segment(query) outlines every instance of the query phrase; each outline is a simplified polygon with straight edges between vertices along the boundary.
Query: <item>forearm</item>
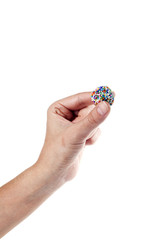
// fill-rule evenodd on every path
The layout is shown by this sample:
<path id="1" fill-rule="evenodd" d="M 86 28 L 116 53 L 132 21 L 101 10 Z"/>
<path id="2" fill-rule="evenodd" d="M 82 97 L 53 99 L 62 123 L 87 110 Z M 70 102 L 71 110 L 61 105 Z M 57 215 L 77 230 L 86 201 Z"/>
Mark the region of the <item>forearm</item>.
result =
<path id="1" fill-rule="evenodd" d="M 39 159 L 34 165 L 29 168 L 12 180 L 0 188 L 0 238 L 4 235 L 15 226 L 34 211 L 42 202 L 46 199 L 59 187 L 64 183 L 63 179 L 54 174 L 54 169 L 49 168 L 44 165 L 46 159 L 43 159 L 49 155 L 44 148 Z"/>

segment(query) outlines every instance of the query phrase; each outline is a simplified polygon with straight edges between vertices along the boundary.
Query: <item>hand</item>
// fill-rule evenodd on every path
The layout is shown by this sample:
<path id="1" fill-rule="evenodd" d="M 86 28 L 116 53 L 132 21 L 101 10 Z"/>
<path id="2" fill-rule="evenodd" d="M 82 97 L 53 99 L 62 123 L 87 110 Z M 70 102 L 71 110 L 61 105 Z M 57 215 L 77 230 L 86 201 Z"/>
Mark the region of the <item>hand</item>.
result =
<path id="1" fill-rule="evenodd" d="M 0 188 L 0 238 L 30 214 L 55 191 L 67 181 L 72 179 L 76 174 L 82 153 L 85 145 L 94 143 L 97 139 L 100 133 L 98 127 L 108 115 L 110 111 L 110 107 L 108 103 L 102 102 L 95 106 L 91 103 L 90 92 L 81 93 L 65 98 L 54 103 L 49 108 L 47 114 L 47 124 L 46 135 L 43 148 L 37 162 L 20 174 L 15 178 Z"/>
<path id="2" fill-rule="evenodd" d="M 47 124 L 46 135 L 44 145 L 39 160 L 44 163 L 44 166 L 48 166 L 49 169 L 64 179 L 64 182 L 72 179 L 76 175 L 82 154 L 85 146 L 92 144 L 96 141 L 100 134 L 100 130 L 98 127 L 105 119 L 108 115 L 110 111 L 110 105 L 105 102 L 98 103 L 96 107 L 91 100 L 90 95 L 91 97 L 91 92 L 84 92 L 60 100 L 55 102 L 48 108 L 47 117 Z M 46 156 L 41 158 L 41 155 Z"/>

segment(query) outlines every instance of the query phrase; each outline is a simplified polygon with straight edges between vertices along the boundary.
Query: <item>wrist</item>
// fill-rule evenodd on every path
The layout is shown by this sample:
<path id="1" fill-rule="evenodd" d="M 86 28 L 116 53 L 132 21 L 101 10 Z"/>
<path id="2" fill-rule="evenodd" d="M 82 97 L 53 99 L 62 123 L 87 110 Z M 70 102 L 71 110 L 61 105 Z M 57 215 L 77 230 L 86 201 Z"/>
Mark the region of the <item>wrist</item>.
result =
<path id="1" fill-rule="evenodd" d="M 35 162 L 35 167 L 39 173 L 40 174 L 43 176 L 45 182 L 54 188 L 58 188 L 65 183 L 65 179 L 62 172 L 60 171 L 60 167 L 58 164 L 60 161 L 55 151 L 55 145 L 54 147 L 52 143 L 47 143 L 45 142 L 43 146 L 39 157 L 36 163 Z"/>

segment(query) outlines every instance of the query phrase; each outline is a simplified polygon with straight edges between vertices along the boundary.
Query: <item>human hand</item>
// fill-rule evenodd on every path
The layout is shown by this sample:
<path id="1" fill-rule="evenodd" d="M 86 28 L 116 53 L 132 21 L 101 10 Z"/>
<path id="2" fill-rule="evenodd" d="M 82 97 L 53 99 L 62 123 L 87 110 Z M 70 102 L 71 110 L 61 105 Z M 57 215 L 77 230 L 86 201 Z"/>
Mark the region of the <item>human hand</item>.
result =
<path id="1" fill-rule="evenodd" d="M 76 174 L 84 147 L 89 144 L 93 144 L 97 139 L 100 133 L 98 126 L 103 122 L 110 112 L 110 107 L 108 103 L 102 101 L 95 106 L 91 100 L 91 92 L 83 92 L 57 101 L 48 108 L 47 117 L 47 126 L 45 139 L 43 147 L 37 162 L 6 184 L 0 188 L 0 212 L 0 238 L 3 236 L 15 226 L 30 214 L 41 204 L 55 191 L 67 181 L 72 179 Z"/>
<path id="2" fill-rule="evenodd" d="M 57 101 L 51 105 L 48 109 L 47 114 L 47 124 L 46 135 L 44 145 L 40 157 L 38 161 L 43 162 L 44 166 L 48 167 L 53 174 L 60 175 L 60 177 L 64 179 L 64 183 L 65 182 L 72 179 L 76 175 L 82 154 L 85 146 L 92 144 L 97 140 L 100 134 L 100 130 L 98 127 L 106 118 L 110 111 L 110 105 L 106 102 L 101 102 L 95 106 L 91 100 L 91 92 L 83 92 Z"/>

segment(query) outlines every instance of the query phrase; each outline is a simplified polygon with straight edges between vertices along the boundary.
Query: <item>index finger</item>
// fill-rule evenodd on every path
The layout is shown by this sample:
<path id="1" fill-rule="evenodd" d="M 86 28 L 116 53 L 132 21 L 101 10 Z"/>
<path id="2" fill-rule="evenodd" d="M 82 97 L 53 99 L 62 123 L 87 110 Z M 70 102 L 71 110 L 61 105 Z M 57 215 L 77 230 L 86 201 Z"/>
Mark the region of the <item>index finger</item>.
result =
<path id="1" fill-rule="evenodd" d="M 91 92 L 80 92 L 82 93 L 78 93 L 68 97 L 62 99 L 57 101 L 56 103 L 60 103 L 61 104 L 70 110 L 79 110 L 92 104 L 93 104 L 92 100 L 91 99 Z"/>

